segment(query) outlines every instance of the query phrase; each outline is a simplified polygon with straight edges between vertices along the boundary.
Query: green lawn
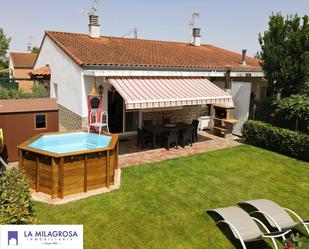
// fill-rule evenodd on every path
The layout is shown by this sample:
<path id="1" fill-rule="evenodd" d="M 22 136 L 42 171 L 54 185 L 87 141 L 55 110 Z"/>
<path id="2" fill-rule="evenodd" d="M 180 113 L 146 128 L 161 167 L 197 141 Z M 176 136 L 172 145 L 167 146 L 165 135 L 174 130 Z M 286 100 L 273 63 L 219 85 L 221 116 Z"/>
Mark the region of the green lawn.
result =
<path id="1" fill-rule="evenodd" d="M 164 248 L 179 249 L 197 248 L 222 249 L 235 248 L 231 243 L 214 224 L 213 220 L 205 213 L 206 209 L 235 205 L 238 201 L 250 199 L 263 198 L 271 199 L 298 212 L 303 218 L 309 218 L 309 163 L 307 163 L 261 149 L 246 145 L 184 158 L 174 159 L 146 165 L 122 169 L 121 189 L 112 192 L 92 197 L 60 206 L 51 206 L 40 203 L 35 203 L 39 223 L 74 224 L 84 224 L 84 240 L 86 249 L 115 248 L 140 248 L 155 249 Z M 309 248 L 309 238 L 305 238 L 305 243 L 302 248 Z"/>

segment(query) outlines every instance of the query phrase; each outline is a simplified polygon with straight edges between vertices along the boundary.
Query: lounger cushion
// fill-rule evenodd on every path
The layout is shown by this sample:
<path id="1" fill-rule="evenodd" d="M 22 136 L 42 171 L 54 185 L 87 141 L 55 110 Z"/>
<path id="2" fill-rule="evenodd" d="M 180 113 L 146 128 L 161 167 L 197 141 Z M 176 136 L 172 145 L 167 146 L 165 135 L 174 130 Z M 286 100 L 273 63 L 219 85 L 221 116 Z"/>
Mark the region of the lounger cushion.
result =
<path id="1" fill-rule="evenodd" d="M 223 220 L 224 220 L 232 224 L 236 229 L 237 230 L 244 241 L 255 240 L 259 240 L 262 236 L 262 234 L 257 225 L 247 213 L 243 210 L 237 207 L 229 207 L 225 208 L 221 208 L 217 209 L 209 210 L 215 212 L 221 216 Z M 233 230 L 234 229 L 230 229 L 233 231 L 235 237 L 239 239 L 237 235 Z"/>
<path id="2" fill-rule="evenodd" d="M 259 199 L 257 200 L 246 201 L 239 203 L 247 204 L 252 206 L 259 211 L 260 211 L 267 214 L 272 217 L 275 222 L 283 229 L 289 229 L 296 226 L 298 223 L 294 221 L 293 220 L 285 210 L 280 206 L 274 202 L 270 200 L 264 199 Z M 276 228 L 276 226 L 266 215 L 265 217 L 272 227 Z"/>

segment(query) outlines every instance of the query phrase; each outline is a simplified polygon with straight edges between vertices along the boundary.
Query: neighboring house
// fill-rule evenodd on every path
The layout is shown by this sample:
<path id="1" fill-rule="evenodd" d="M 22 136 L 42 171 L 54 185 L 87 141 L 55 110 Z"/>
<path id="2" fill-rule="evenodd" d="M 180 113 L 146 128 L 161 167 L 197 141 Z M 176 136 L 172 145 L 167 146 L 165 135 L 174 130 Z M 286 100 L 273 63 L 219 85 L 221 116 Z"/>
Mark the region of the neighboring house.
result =
<path id="1" fill-rule="evenodd" d="M 9 60 L 10 78 L 16 78 L 17 81 L 19 85 L 19 88 L 26 91 L 30 91 L 33 85 L 33 80 L 30 80 L 29 72 L 34 68 L 34 64 L 37 57 L 37 54 L 33 54 L 29 52 L 24 53 L 18 52 L 10 52 L 9 55 L 10 59 Z"/>
<path id="2" fill-rule="evenodd" d="M 93 85 L 103 86 L 103 108 L 108 111 L 111 132 L 128 133 L 135 131 L 138 126 L 142 126 L 143 120 L 151 119 L 155 122 L 160 122 L 163 117 L 170 117 L 174 122 L 181 121 L 190 122 L 194 118 L 205 115 L 209 115 L 211 104 L 221 102 L 230 102 L 232 94 L 236 109 L 235 116 L 243 121 L 247 118 L 251 91 L 257 98 L 261 98 L 265 95 L 266 83 L 263 79 L 263 73 L 258 60 L 247 56 L 245 49 L 241 55 L 212 45 L 201 44 L 200 28 L 193 28 L 193 43 L 173 42 L 100 36 L 100 30 L 97 16 L 90 16 L 89 34 L 82 34 L 50 31 L 46 31 L 43 39 L 38 57 L 35 64 L 35 68 L 48 64 L 52 73 L 50 78 L 51 90 L 51 97 L 57 98 L 60 109 L 60 124 L 67 129 L 75 129 L 87 126 L 88 111 L 87 97 Z M 234 133 L 239 133 L 239 129 Z"/>

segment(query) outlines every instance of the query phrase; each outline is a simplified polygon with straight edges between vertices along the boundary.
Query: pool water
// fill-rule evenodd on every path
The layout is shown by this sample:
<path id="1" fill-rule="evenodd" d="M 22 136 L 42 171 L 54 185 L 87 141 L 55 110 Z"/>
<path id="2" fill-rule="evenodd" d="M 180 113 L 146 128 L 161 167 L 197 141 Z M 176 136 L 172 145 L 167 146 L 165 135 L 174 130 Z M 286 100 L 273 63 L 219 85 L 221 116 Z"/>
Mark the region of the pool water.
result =
<path id="1" fill-rule="evenodd" d="M 39 149 L 55 153 L 67 153 L 85 150 L 93 149 L 104 148 L 108 146 L 112 136 L 100 135 L 92 133 L 82 132 L 75 132 L 73 133 L 68 133 L 48 135 L 44 135 L 27 146 L 32 148 Z"/>

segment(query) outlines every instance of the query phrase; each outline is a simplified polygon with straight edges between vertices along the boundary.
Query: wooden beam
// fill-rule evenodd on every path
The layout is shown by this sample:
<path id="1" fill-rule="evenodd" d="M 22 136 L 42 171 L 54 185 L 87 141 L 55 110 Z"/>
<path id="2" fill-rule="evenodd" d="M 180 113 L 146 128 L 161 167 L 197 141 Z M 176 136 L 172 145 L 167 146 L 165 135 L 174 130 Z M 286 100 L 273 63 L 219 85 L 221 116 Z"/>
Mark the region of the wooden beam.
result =
<path id="1" fill-rule="evenodd" d="M 88 174 L 87 159 L 87 155 L 85 155 L 84 158 L 84 192 L 86 193 L 88 190 L 88 182 L 87 184 L 88 178 Z"/>
<path id="2" fill-rule="evenodd" d="M 109 188 L 110 186 L 110 178 L 109 180 L 110 176 L 110 158 L 109 151 L 106 151 L 106 187 Z"/>
<path id="3" fill-rule="evenodd" d="M 21 150 L 19 150 L 19 167 L 20 169 L 24 169 L 23 160 L 23 151 Z"/>
<path id="4" fill-rule="evenodd" d="M 115 148 L 114 154 L 115 158 L 114 163 L 115 164 L 113 168 L 116 169 L 118 169 L 119 168 L 118 163 L 119 149 L 119 139 L 118 142 L 116 144 L 116 150 Z"/>
<path id="5" fill-rule="evenodd" d="M 51 197 L 52 199 L 58 196 L 58 178 L 56 174 L 57 166 L 56 161 L 55 163 L 55 158 L 52 158 L 51 163 Z"/>
<path id="6" fill-rule="evenodd" d="M 60 162 L 60 167 L 59 171 L 60 170 L 59 175 L 60 177 L 59 176 L 60 180 L 60 198 L 63 199 L 64 197 L 64 159 L 65 158 L 61 157 Z"/>
<path id="7" fill-rule="evenodd" d="M 36 158 L 36 192 L 39 192 L 40 180 L 40 166 L 39 155 L 37 155 Z"/>

